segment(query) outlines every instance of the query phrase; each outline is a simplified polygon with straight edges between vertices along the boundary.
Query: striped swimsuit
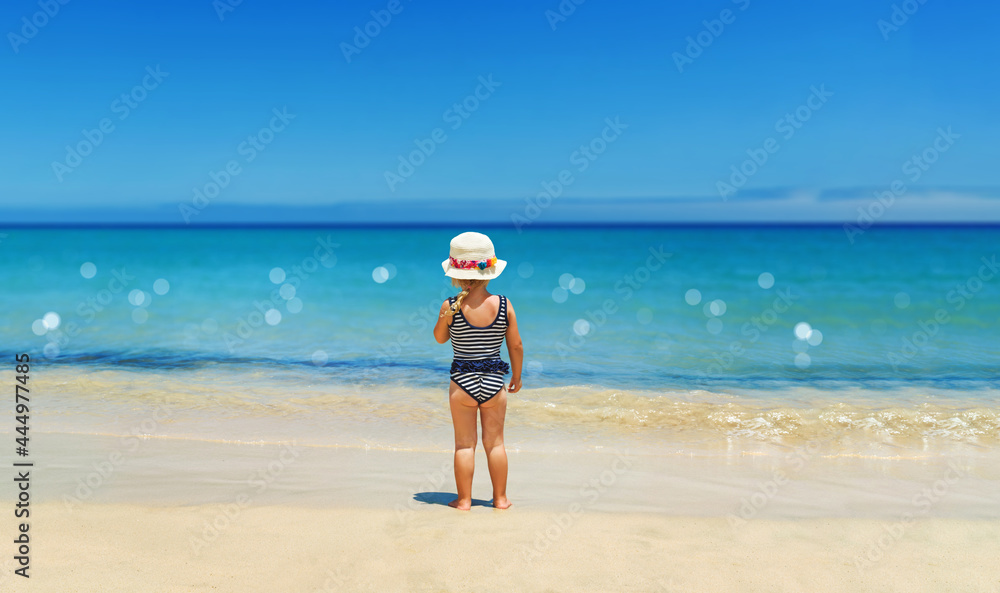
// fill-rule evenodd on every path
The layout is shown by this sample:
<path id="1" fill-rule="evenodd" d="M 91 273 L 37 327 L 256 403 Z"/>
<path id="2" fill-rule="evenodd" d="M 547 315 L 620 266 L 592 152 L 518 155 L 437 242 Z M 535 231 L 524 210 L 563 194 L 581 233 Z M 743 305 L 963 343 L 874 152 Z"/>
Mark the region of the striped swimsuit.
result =
<path id="1" fill-rule="evenodd" d="M 508 326 L 507 315 L 507 299 L 499 294 L 500 304 L 497 315 L 492 324 L 484 327 L 470 325 L 460 309 L 454 315 L 450 330 L 450 334 L 454 352 L 454 358 L 451 368 L 451 379 L 468 394 L 480 403 L 484 403 L 499 393 L 504 386 L 504 375 L 510 371 L 509 365 L 500 358 L 499 352 Z M 448 303 L 453 304 L 456 297 L 451 297 Z"/>

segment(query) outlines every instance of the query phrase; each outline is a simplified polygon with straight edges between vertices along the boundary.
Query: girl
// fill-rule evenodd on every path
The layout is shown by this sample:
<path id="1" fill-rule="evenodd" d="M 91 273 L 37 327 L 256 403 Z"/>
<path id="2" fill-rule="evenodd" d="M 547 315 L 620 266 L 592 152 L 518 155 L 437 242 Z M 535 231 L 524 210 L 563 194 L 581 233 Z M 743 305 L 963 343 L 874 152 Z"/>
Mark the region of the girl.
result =
<path id="1" fill-rule="evenodd" d="M 449 397 L 455 437 L 454 461 L 457 498 L 448 505 L 461 510 L 469 510 L 472 502 L 471 492 L 477 439 L 477 410 L 481 418 L 483 446 L 486 452 L 493 489 L 493 507 L 506 510 L 511 504 L 506 495 L 507 458 L 502 437 L 508 394 L 520 391 L 523 350 L 513 307 L 503 295 L 493 295 L 487 291 L 488 282 L 501 274 L 507 262 L 496 258 L 491 240 L 486 235 L 468 231 L 453 238 L 450 245 L 450 258 L 441 263 L 445 273 L 462 292 L 443 302 L 434 333 L 435 339 L 442 344 L 451 339 L 454 351 Z M 499 351 L 505 337 L 511 365 L 500 359 Z M 510 384 L 505 389 L 503 375 L 512 370 L 513 376 Z"/>

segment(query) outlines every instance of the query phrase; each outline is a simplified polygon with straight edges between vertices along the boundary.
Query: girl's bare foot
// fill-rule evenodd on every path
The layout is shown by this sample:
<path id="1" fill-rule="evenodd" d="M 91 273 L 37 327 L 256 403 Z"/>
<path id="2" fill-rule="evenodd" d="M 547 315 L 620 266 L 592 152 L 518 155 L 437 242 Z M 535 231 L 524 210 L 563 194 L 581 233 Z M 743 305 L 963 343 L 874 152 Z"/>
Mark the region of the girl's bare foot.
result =
<path id="1" fill-rule="evenodd" d="M 498 509 L 506 509 L 510 507 L 512 503 L 505 497 L 498 498 L 494 498 L 493 506 Z"/>
<path id="2" fill-rule="evenodd" d="M 464 500 L 456 498 L 456 499 L 448 503 L 448 506 L 460 510 L 464 510 L 466 511 L 471 509 L 471 499 Z"/>

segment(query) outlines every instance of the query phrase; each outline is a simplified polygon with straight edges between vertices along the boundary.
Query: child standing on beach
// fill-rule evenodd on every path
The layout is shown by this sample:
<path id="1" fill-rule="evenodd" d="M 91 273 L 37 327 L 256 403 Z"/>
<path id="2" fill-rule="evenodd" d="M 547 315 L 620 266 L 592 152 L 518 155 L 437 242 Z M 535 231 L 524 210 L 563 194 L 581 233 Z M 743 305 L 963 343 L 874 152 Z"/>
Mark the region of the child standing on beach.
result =
<path id="1" fill-rule="evenodd" d="M 439 318 L 434 330 L 435 339 L 442 344 L 451 339 L 454 351 L 449 397 L 455 437 L 454 467 L 458 497 L 448 505 L 461 510 L 470 510 L 477 435 L 477 410 L 482 422 L 482 442 L 486 452 L 493 489 L 493 507 L 506 510 L 511 504 L 506 495 L 506 485 L 508 468 L 503 432 L 508 393 L 520 391 L 523 350 L 513 307 L 504 295 L 493 295 L 487 291 L 488 282 L 501 274 L 507 262 L 496 258 L 491 240 L 486 235 L 466 231 L 451 240 L 449 258 L 441 263 L 445 273 L 462 292 L 443 302 Z M 500 346 L 506 337 L 510 366 L 499 357 Z M 513 375 L 510 384 L 505 388 L 503 375 L 512 370 Z"/>

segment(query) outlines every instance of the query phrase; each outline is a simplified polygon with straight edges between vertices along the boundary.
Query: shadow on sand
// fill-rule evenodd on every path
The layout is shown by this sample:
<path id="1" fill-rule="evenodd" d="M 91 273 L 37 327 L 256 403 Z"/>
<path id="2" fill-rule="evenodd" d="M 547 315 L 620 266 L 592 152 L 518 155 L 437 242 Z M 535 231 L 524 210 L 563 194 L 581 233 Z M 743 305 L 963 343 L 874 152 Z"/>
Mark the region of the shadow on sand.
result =
<path id="1" fill-rule="evenodd" d="M 457 497 L 455 493 L 439 492 L 420 492 L 413 495 L 413 499 L 419 502 L 427 504 L 433 504 L 446 506 Z M 483 506 L 492 508 L 492 501 L 472 498 L 472 507 L 479 506 Z"/>

